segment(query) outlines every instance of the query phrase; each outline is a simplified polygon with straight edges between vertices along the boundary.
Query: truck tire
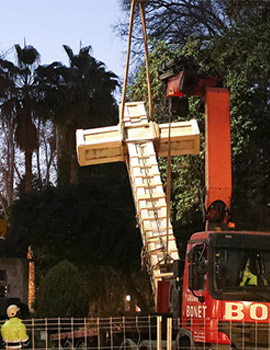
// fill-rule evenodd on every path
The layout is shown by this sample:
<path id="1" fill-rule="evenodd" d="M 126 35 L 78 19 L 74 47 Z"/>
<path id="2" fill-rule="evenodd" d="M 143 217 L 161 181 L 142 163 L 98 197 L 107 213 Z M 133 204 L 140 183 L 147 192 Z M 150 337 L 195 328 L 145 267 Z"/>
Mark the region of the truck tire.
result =
<path id="1" fill-rule="evenodd" d="M 180 345 L 179 350 L 181 349 L 182 350 L 191 350 L 191 346 L 190 339 L 188 337 L 184 337 L 180 339 Z"/>
<path id="2" fill-rule="evenodd" d="M 84 341 L 83 340 L 79 340 L 76 344 L 74 348 L 74 350 L 86 350 L 87 348 L 87 347 Z"/>
<path id="3" fill-rule="evenodd" d="M 119 348 L 119 350 L 138 350 L 138 346 L 132 339 L 128 338 L 124 340 L 121 344 Z"/>
<path id="4" fill-rule="evenodd" d="M 174 346 L 174 350 L 194 350 L 194 347 L 189 336 L 187 335 L 182 335 L 178 333 L 176 339 Z"/>

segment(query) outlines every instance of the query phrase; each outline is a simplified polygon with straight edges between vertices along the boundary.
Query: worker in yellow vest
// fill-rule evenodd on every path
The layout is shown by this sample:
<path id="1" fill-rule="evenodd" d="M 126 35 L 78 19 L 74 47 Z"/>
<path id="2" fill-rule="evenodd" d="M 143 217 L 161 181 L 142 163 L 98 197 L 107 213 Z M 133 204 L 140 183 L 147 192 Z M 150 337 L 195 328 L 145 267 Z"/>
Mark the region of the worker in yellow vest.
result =
<path id="1" fill-rule="evenodd" d="M 5 322 L 1 328 L 1 332 L 2 338 L 6 350 L 19 350 L 23 347 L 28 345 L 29 338 L 26 332 L 26 328 L 24 324 L 19 317 L 18 318 L 20 309 L 17 305 L 10 305 L 7 309 L 7 315 L 9 318 L 9 320 Z"/>
<path id="2" fill-rule="evenodd" d="M 250 263 L 249 258 L 248 260 L 245 267 L 243 272 L 242 273 L 240 286 L 253 285 L 257 286 L 258 284 L 258 279 L 256 274 L 251 273 L 250 268 Z"/>
<path id="3" fill-rule="evenodd" d="M 248 259 L 246 265 L 244 269 L 241 273 L 241 281 L 240 286 L 247 286 L 251 285 L 255 286 L 264 285 L 268 285 L 268 282 L 261 274 L 263 271 L 262 265 L 260 268 L 259 262 L 258 260 L 256 265 L 256 260 L 250 261 L 250 259 Z M 254 264 L 252 266 L 251 262 L 252 263 Z"/>

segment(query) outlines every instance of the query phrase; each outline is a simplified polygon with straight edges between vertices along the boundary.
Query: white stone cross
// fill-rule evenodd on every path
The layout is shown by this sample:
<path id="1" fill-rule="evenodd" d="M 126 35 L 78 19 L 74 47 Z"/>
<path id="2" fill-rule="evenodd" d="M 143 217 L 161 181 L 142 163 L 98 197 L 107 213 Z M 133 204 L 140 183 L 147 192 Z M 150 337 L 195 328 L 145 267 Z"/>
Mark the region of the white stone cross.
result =
<path id="1" fill-rule="evenodd" d="M 157 156 L 166 157 L 168 153 L 168 143 L 170 138 L 171 155 L 198 154 L 200 149 L 200 135 L 198 126 L 195 120 L 171 123 L 169 136 L 169 124 L 159 124 L 148 120 L 143 101 L 125 103 L 124 117 L 123 122 L 115 126 L 83 130 L 77 130 L 76 135 L 78 161 L 81 166 L 113 162 L 126 162 L 143 243 L 146 260 L 148 261 L 148 269 L 151 276 L 153 290 L 154 294 L 157 289 L 157 281 L 172 277 L 172 272 L 166 267 L 169 255 L 169 262 L 179 259 L 178 252 L 170 221 L 167 218 L 167 205 L 157 161 Z M 121 106 L 119 116 L 121 114 Z"/>

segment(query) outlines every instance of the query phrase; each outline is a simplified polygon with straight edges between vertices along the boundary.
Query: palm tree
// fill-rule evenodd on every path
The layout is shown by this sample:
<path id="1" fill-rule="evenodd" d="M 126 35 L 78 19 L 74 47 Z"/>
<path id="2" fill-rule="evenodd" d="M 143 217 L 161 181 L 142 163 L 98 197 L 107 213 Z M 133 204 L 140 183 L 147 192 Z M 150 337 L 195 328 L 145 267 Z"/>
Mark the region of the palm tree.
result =
<path id="1" fill-rule="evenodd" d="M 75 134 L 76 128 L 94 127 L 116 123 L 117 108 L 113 93 L 118 85 L 117 77 L 114 73 L 107 71 L 104 63 L 98 61 L 90 55 L 90 46 L 81 48 L 78 55 L 74 54 L 70 47 L 64 45 L 64 48 L 69 58 L 69 67 L 57 62 L 47 66 L 40 66 L 37 72 L 39 83 L 45 93 L 47 106 L 50 111 L 50 117 L 55 123 L 57 132 L 58 184 L 74 183 L 77 181 L 78 167 L 76 156 Z"/>
<path id="2" fill-rule="evenodd" d="M 17 104 L 16 123 L 15 138 L 18 146 L 25 153 L 25 193 L 31 192 L 32 186 L 32 158 L 34 150 L 37 150 L 38 142 L 37 130 L 34 121 L 37 116 L 38 106 L 36 98 L 35 70 L 38 66 L 40 60 L 40 56 L 37 50 L 32 46 L 25 46 L 21 49 L 20 45 L 15 45 L 18 73 L 16 81 L 17 91 Z"/>
<path id="3" fill-rule="evenodd" d="M 1 128 L 1 160 L 0 164 L 1 180 L 0 196 L 2 209 L 7 218 L 7 208 L 13 203 L 14 183 L 15 152 L 14 134 L 15 124 L 15 110 L 16 94 L 15 81 L 17 74 L 17 69 L 12 62 L 0 58 L 0 106 Z"/>

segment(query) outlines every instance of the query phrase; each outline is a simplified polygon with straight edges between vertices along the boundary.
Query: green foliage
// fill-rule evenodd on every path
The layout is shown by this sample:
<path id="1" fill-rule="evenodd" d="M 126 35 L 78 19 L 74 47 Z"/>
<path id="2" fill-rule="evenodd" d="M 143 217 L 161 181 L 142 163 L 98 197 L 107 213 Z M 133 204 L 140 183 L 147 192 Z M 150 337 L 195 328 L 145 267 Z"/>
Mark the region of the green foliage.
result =
<path id="1" fill-rule="evenodd" d="M 202 151 L 199 156 L 192 156 L 172 157 L 171 216 L 174 223 L 180 222 L 182 226 L 191 225 L 202 221 L 201 206 L 201 192 L 203 188 L 204 174 L 204 155 Z M 149 54 L 150 68 L 152 84 L 154 111 L 154 116 L 157 122 L 169 122 L 168 102 L 165 98 L 166 94 L 164 86 L 158 77 L 158 69 L 160 64 L 165 60 L 173 58 L 182 55 L 200 57 L 200 45 L 198 41 L 191 37 L 185 47 L 180 49 L 172 45 L 167 45 L 163 42 L 154 44 L 154 50 Z M 130 88 L 130 98 L 133 100 L 147 100 L 146 70 L 145 66 L 141 66 L 138 71 L 136 77 L 136 81 Z M 187 119 L 197 119 L 200 129 L 204 131 L 203 115 L 199 112 L 200 100 L 196 99 L 190 99 L 190 113 Z M 163 183 L 166 188 L 166 179 L 167 159 L 159 159 L 159 164 Z M 178 121 L 186 119 L 179 117 L 173 117 L 171 121 Z"/>
<path id="2" fill-rule="evenodd" d="M 76 146 L 75 139 L 76 129 L 95 127 L 116 124 L 117 109 L 115 99 L 113 94 L 118 85 L 118 77 L 112 72 L 106 70 L 105 64 L 97 60 L 90 55 L 90 46 L 81 48 L 78 54 L 74 54 L 71 48 L 64 44 L 64 48 L 69 58 L 70 67 L 68 67 L 59 62 L 53 62 L 51 65 L 41 66 L 37 69 L 37 81 L 44 94 L 41 102 L 45 112 L 43 117 L 51 119 L 54 123 L 57 129 L 58 149 L 58 183 L 62 185 L 77 182 L 78 164 L 76 158 Z"/>
<path id="3" fill-rule="evenodd" d="M 207 72 L 211 74 L 216 74 L 223 79 L 225 86 L 230 89 L 231 99 L 231 127 L 232 149 L 233 185 L 232 212 L 238 228 L 270 230 L 269 211 L 270 188 L 269 183 L 270 169 L 269 138 L 267 134 L 270 128 L 269 108 L 270 94 L 270 84 L 269 77 L 270 69 L 269 18 L 263 15 L 267 6 L 260 3 L 260 7 L 256 11 L 262 14 L 261 16 L 249 15 L 247 9 L 254 8 L 254 2 L 247 1 L 238 3 L 237 14 L 233 25 L 225 30 L 222 36 L 214 36 L 211 40 L 202 41 L 193 36 L 189 37 L 185 45 L 180 48 L 172 45 L 167 45 L 163 42 L 157 42 L 153 43 L 154 48 L 150 54 L 151 76 L 152 80 L 155 117 L 157 121 L 168 121 L 168 115 L 164 89 L 157 78 L 158 74 L 157 70 L 160 63 L 164 60 L 181 55 L 194 57 L 195 61 L 199 66 L 199 73 Z M 203 140 L 204 128 L 203 115 L 199 113 L 200 100 L 196 99 L 190 99 L 190 111 L 188 119 L 194 118 L 198 121 L 202 137 L 202 151 L 199 157 L 194 156 L 176 157 L 172 158 L 172 220 L 179 233 L 184 228 L 189 231 L 189 227 L 197 227 L 201 218 L 200 211 L 202 207 L 200 198 L 204 187 L 204 171 Z M 145 67 L 141 66 L 137 73 L 135 82 L 130 88 L 130 99 L 146 99 L 147 93 L 145 81 Z M 163 183 L 166 184 L 166 160 L 160 161 Z M 253 215 L 249 214 L 252 207 Z M 241 204 L 246 203 L 245 209 Z M 242 23 L 240 17 L 245 19 Z"/>
<path id="4" fill-rule="evenodd" d="M 126 299 L 126 295 L 130 295 L 132 301 L 130 306 L 135 310 L 135 305 L 139 305 L 143 313 L 148 313 L 153 305 L 153 300 L 148 296 L 151 296 L 149 278 L 139 271 L 128 274 L 122 270 L 104 265 L 82 265 L 78 266 L 64 259 L 49 269 L 45 276 L 40 281 L 39 286 L 34 307 L 36 317 L 98 317 L 119 316 L 125 314 L 127 310 Z"/>
<path id="5" fill-rule="evenodd" d="M 135 213 L 124 163 L 123 164 L 101 165 L 96 169 L 96 173 L 89 175 L 87 181 L 80 184 L 57 188 L 52 187 L 42 191 L 34 193 L 14 203 L 11 211 L 9 235 L 16 237 L 18 246 L 25 250 L 30 243 L 39 253 L 37 258 L 42 267 L 46 268 L 50 262 L 51 256 L 55 256 L 51 263 L 66 259 L 78 263 L 106 264 L 120 267 L 124 265 L 127 269 L 133 266 L 138 266 L 141 242 L 139 233 L 136 228 Z"/>
<path id="6" fill-rule="evenodd" d="M 90 305 L 90 316 L 98 317 L 119 316 L 124 314 L 128 311 L 126 305 L 126 296 L 130 295 L 132 302 L 132 311 L 135 312 L 135 305 L 139 305 L 143 313 L 148 314 L 153 307 L 153 302 L 149 278 L 146 274 L 135 270 L 128 272 L 122 269 L 116 269 L 111 266 L 98 265 L 100 266 L 90 266 L 88 269 L 86 274 L 88 282 L 88 286 Z"/>
<path id="7" fill-rule="evenodd" d="M 51 268 L 43 279 L 41 280 L 37 294 L 35 304 L 35 315 L 40 318 L 45 317 L 84 317 L 88 315 L 89 301 L 87 287 L 83 272 L 78 269 L 75 265 L 67 261 L 61 261 L 60 263 Z"/>

